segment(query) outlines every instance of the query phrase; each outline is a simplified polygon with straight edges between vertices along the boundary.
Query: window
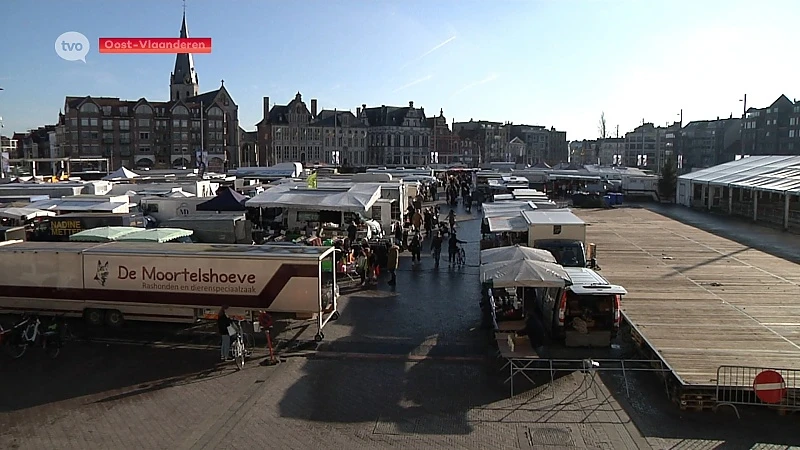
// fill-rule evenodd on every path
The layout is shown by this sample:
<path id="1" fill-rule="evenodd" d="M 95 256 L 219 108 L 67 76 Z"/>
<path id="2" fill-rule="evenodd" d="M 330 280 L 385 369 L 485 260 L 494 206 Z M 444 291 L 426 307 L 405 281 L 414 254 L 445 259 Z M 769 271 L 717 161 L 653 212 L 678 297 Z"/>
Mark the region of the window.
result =
<path id="1" fill-rule="evenodd" d="M 153 113 L 153 111 L 151 107 L 147 105 L 140 105 L 135 109 L 136 114 L 142 114 L 149 115 Z"/>
<path id="2" fill-rule="evenodd" d="M 188 128 L 188 120 L 184 119 L 182 120 L 181 121 L 180 126 L 183 128 Z"/>
<path id="3" fill-rule="evenodd" d="M 131 155 L 131 151 L 129 146 L 125 145 L 126 146 L 120 146 L 120 155 L 123 156 L 129 156 Z"/>
<path id="4" fill-rule="evenodd" d="M 91 103 L 85 103 L 80 107 L 80 111 L 86 113 L 98 113 L 99 111 L 98 107 L 95 104 Z"/>
<path id="5" fill-rule="evenodd" d="M 128 113 L 128 108 L 127 106 L 124 106 L 120 107 L 120 114 L 123 115 L 127 115 Z"/>
<path id="6" fill-rule="evenodd" d="M 87 118 L 82 118 L 81 121 L 81 126 L 84 127 L 85 127 L 89 126 L 89 119 Z"/>
<path id="7" fill-rule="evenodd" d="M 113 130 L 113 120 L 103 120 L 102 127 L 103 125 L 103 130 Z"/>
<path id="8" fill-rule="evenodd" d="M 181 140 L 185 141 L 188 140 L 188 132 L 182 132 L 181 135 Z"/>
<path id="9" fill-rule="evenodd" d="M 130 142 L 130 133 L 120 133 L 120 143 L 127 144 L 131 143 Z"/>
<path id="10" fill-rule="evenodd" d="M 147 132 L 140 132 L 139 135 L 139 139 L 142 140 L 149 140 L 150 138 L 149 133 Z"/>
<path id="11" fill-rule="evenodd" d="M 219 117 L 223 115 L 223 113 L 221 109 L 217 107 L 212 107 L 208 112 L 208 116 L 211 117 Z"/>
<path id="12" fill-rule="evenodd" d="M 172 125 L 175 129 L 176 128 L 180 127 L 180 120 L 176 119 L 174 119 Z"/>
<path id="13" fill-rule="evenodd" d="M 119 122 L 119 126 L 120 130 L 129 130 L 130 128 L 130 120 L 120 120 Z"/>
<path id="14" fill-rule="evenodd" d="M 111 106 L 104 106 L 102 107 L 103 115 L 111 115 L 112 110 Z"/>
<path id="15" fill-rule="evenodd" d="M 189 113 L 187 108 L 183 106 L 178 106 L 173 109 L 173 114 L 178 115 L 188 115 Z"/>
<path id="16" fill-rule="evenodd" d="M 138 123 L 137 121 L 139 127 L 148 128 L 150 127 L 150 119 L 138 119 Z"/>
<path id="17" fill-rule="evenodd" d="M 141 153 L 149 153 L 151 152 L 151 148 L 148 146 L 139 146 L 138 151 Z"/>
<path id="18" fill-rule="evenodd" d="M 90 122 L 90 126 L 94 127 L 98 126 L 98 119 L 96 118 L 92 118 L 88 121 Z"/>
<path id="19" fill-rule="evenodd" d="M 789 130 L 789 136 L 790 138 L 794 138 L 795 136 L 795 130 Z"/>

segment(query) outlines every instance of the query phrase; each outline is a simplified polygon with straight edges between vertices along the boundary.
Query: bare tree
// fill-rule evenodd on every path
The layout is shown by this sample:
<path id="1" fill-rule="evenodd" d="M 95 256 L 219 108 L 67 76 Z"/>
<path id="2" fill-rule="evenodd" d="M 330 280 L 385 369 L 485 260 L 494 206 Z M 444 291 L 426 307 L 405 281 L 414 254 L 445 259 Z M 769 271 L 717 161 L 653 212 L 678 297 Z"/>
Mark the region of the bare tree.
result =
<path id="1" fill-rule="evenodd" d="M 608 136 L 607 124 L 606 122 L 605 113 L 601 112 L 600 118 L 598 124 L 599 140 L 598 138 L 596 147 L 595 156 L 595 163 L 600 163 L 600 155 L 601 149 L 603 142 Z"/>

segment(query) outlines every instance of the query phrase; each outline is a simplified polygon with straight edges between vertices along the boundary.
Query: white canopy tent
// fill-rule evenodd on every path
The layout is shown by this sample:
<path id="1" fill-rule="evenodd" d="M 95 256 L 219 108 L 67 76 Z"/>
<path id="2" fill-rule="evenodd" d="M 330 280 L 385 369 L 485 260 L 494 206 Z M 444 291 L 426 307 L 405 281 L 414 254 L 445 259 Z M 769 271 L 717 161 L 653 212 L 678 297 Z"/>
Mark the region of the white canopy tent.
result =
<path id="1" fill-rule="evenodd" d="M 525 247 L 518 245 L 513 246 L 499 247 L 480 251 L 480 257 L 481 263 L 486 265 L 504 262 L 511 262 L 527 260 L 537 261 L 551 263 L 557 262 L 554 256 L 547 250 L 529 247 Z"/>
<path id="2" fill-rule="evenodd" d="M 318 211 L 327 210 L 366 213 L 381 196 L 381 185 L 377 183 L 358 183 L 351 186 L 341 187 L 327 187 L 309 188 L 304 184 L 290 184 L 286 183 L 272 187 L 257 195 L 244 204 L 248 207 L 269 207 L 290 208 L 299 210 Z"/>
<path id="3" fill-rule="evenodd" d="M 516 261 L 506 261 L 489 264 L 482 264 L 480 270 L 481 282 L 487 282 L 491 281 L 494 287 L 502 288 L 519 287 L 563 287 L 571 284 L 569 276 L 563 268 L 557 264 L 531 260 L 518 260 Z"/>
<path id="4" fill-rule="evenodd" d="M 139 175 L 128 169 L 123 166 L 111 173 L 102 178 L 104 180 L 124 180 L 131 179 L 139 177 Z"/>

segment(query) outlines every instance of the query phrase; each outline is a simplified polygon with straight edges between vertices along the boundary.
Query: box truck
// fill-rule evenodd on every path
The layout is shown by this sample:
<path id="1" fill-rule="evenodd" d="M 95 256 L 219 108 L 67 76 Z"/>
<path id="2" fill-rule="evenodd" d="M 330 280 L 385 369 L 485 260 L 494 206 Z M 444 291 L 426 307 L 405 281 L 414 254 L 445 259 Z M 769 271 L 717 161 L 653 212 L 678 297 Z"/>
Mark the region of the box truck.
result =
<path id="1" fill-rule="evenodd" d="M 334 252 L 332 247 L 184 244 L 170 247 L 155 243 L 63 243 L 15 242 L 0 247 L 0 312 L 13 313 L 32 312 L 84 317 L 91 325 L 121 326 L 124 320 L 175 322 L 191 322 L 215 317 L 221 305 L 228 305 L 230 314 L 252 320 L 258 316 L 259 311 L 317 315 L 317 340 L 323 339 L 322 329 L 329 320 L 338 318 L 336 275 L 322 272 L 323 261 L 333 262 Z"/>

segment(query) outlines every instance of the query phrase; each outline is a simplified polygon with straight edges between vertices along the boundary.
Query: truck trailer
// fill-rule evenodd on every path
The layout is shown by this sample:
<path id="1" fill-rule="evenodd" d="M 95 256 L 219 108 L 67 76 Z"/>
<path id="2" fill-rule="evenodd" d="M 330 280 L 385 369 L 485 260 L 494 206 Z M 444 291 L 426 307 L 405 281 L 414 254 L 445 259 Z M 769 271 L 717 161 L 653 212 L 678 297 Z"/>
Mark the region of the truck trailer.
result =
<path id="1" fill-rule="evenodd" d="M 167 247 L 157 243 L 70 243 L 15 242 L 0 246 L 0 312 L 11 313 L 35 312 L 43 315 L 54 314 L 84 318 L 91 325 L 121 326 L 124 320 L 132 320 L 189 323 L 215 317 L 222 304 L 230 306 L 229 314 L 254 321 L 260 311 L 317 315 L 317 340 L 324 339 L 322 329 L 329 320 L 338 318 L 337 303 L 338 290 L 334 273 L 322 273 L 323 261 L 334 263 L 334 249 L 330 247 L 206 244 L 185 244 Z"/>

